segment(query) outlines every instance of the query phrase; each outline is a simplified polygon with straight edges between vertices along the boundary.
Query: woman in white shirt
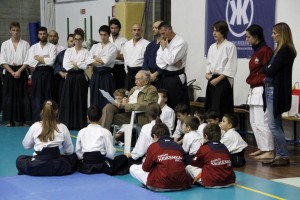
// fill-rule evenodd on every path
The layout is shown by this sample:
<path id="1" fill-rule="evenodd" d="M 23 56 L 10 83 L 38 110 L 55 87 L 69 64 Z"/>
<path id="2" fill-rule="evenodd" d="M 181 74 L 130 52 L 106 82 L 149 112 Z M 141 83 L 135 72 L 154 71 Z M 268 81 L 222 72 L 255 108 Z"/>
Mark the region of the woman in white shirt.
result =
<path id="1" fill-rule="evenodd" d="M 22 155 L 18 157 L 16 162 L 16 166 L 20 175 L 25 174 L 36 176 L 58 176 L 70 174 L 77 170 L 77 157 L 75 153 L 74 154 L 74 149 L 68 128 L 63 124 L 58 122 L 58 107 L 56 103 L 52 100 L 48 100 L 43 104 L 43 108 L 41 114 L 42 121 L 36 122 L 31 126 L 22 142 L 25 149 L 30 149 L 34 148 L 35 151 L 32 156 Z M 61 148 L 64 155 L 59 152 Z"/>
<path id="2" fill-rule="evenodd" d="M 66 79 L 62 90 L 60 106 L 61 106 L 61 111 L 59 117 L 61 122 L 65 124 L 69 129 L 73 129 L 78 130 L 82 128 L 87 126 L 87 106 L 88 84 L 88 78 L 83 71 L 88 67 L 87 59 L 88 61 L 89 52 L 86 48 L 85 50 L 82 45 L 84 37 L 84 33 L 82 29 L 77 28 L 74 33 L 75 46 L 66 50 L 65 55 L 63 61 L 63 67 L 66 69 L 67 73 Z"/>

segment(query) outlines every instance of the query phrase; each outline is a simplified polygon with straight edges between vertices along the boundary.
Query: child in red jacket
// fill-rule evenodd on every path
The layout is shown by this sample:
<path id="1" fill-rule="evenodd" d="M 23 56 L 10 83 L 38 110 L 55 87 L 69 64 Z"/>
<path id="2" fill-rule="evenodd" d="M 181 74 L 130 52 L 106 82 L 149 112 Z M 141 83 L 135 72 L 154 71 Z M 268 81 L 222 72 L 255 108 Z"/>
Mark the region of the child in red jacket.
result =
<path id="1" fill-rule="evenodd" d="M 184 162 L 185 158 L 184 156 L 185 154 L 181 146 L 175 142 L 171 139 L 168 127 L 159 120 L 161 119 L 157 119 L 155 124 L 152 130 L 151 134 L 155 142 L 150 145 L 147 151 L 145 162 L 141 165 L 132 165 L 130 168 L 130 173 L 133 177 L 137 179 L 148 188 L 155 191 L 168 191 L 188 189 L 191 185 L 190 180 L 185 171 L 185 164 Z"/>
<path id="2" fill-rule="evenodd" d="M 214 188 L 223 187 L 227 187 L 232 186 L 235 182 L 236 177 L 235 176 L 230 158 L 230 155 L 228 150 L 224 144 L 220 143 L 221 135 L 221 130 L 218 124 L 209 124 L 203 129 L 204 143 L 200 148 L 191 162 L 186 168 L 187 173 L 194 179 L 194 182 L 197 182 L 205 187 L 210 187 Z"/>

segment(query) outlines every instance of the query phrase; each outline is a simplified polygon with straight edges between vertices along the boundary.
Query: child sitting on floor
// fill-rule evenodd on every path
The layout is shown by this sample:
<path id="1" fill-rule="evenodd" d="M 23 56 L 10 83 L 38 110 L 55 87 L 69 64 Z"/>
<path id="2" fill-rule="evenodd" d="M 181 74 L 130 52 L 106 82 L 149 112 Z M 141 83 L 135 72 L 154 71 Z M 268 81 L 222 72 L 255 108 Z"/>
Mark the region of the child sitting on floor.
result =
<path id="1" fill-rule="evenodd" d="M 194 113 L 194 116 L 198 119 L 200 123 L 197 131 L 199 134 L 202 139 L 203 137 L 203 130 L 207 124 L 206 119 L 206 114 L 201 112 L 200 110 L 196 110 Z M 203 144 L 203 141 L 202 142 Z"/>
<path id="2" fill-rule="evenodd" d="M 197 130 L 199 126 L 199 121 L 196 117 L 192 116 L 187 116 L 184 121 L 183 129 L 184 129 L 185 134 L 183 138 L 183 142 L 182 147 L 186 154 L 186 162 L 188 165 L 190 161 L 196 153 L 202 144 L 202 138 L 197 131 Z"/>
<path id="3" fill-rule="evenodd" d="M 236 177 L 232 167 L 230 156 L 228 150 L 224 144 L 220 143 L 221 136 L 221 132 L 220 127 L 216 124 L 208 124 L 203 131 L 204 143 L 197 152 L 195 156 L 191 161 L 190 165 L 187 165 L 186 168 L 187 173 L 194 179 L 194 183 L 196 182 L 208 188 L 212 188 L 227 187 L 232 186 L 235 182 Z"/>
<path id="4" fill-rule="evenodd" d="M 36 122 L 30 127 L 23 140 L 23 145 L 25 149 L 29 149 L 34 148 L 35 151 L 32 156 L 28 156 L 24 155 L 19 156 L 16 161 L 16 166 L 18 170 L 18 175 L 26 174 L 36 176 L 58 176 L 71 174 L 77 170 L 77 162 L 78 160 L 76 154 L 74 153 L 74 149 L 68 128 L 63 124 L 58 122 L 58 106 L 55 102 L 51 100 L 44 101 L 43 107 L 41 113 L 41 122 Z M 59 149 L 63 149 L 63 154 L 62 156 Z"/>
<path id="5" fill-rule="evenodd" d="M 142 165 L 132 165 L 130 168 L 130 174 L 148 188 L 155 191 L 170 191 L 181 190 L 190 188 L 190 180 L 187 175 L 185 171 L 184 152 L 181 146 L 176 143 L 171 139 L 169 135 L 169 128 L 158 119 L 151 132 L 151 136 L 155 142 L 150 145 L 147 151 L 147 155 L 145 161 Z"/>
<path id="6" fill-rule="evenodd" d="M 188 116 L 188 109 L 187 105 L 183 104 L 178 104 L 175 108 L 175 112 L 178 120 L 177 121 L 176 129 L 175 130 L 172 136 L 173 139 L 174 137 L 174 141 L 178 143 L 178 144 L 182 144 L 183 140 L 184 132 L 183 127 L 183 123 L 184 119 Z"/>
<path id="7" fill-rule="evenodd" d="M 219 113 L 214 110 L 211 109 L 209 110 L 205 113 L 206 117 L 206 120 L 208 124 L 220 124 L 219 117 Z"/>
<path id="8" fill-rule="evenodd" d="M 168 127 L 170 131 L 170 135 L 171 137 L 174 129 L 175 124 L 175 120 L 176 116 L 174 110 L 167 105 L 168 98 L 168 94 L 167 90 L 163 89 L 157 89 L 159 97 L 158 102 L 161 108 L 162 113 L 161 113 L 160 117 L 163 123 L 165 123 Z"/>
<path id="9" fill-rule="evenodd" d="M 247 144 L 242 138 L 238 132 L 235 129 L 238 123 L 238 120 L 235 115 L 231 114 L 225 114 L 222 119 L 221 125 L 221 129 L 225 132 L 222 136 L 221 139 L 221 143 L 223 143 L 228 149 L 230 153 L 232 163 L 233 167 L 241 167 L 245 165 L 246 161 L 244 156 L 245 150 L 245 149 L 248 145 Z"/>
<path id="10" fill-rule="evenodd" d="M 80 160 L 79 165 L 79 172 L 86 174 L 105 173 L 110 175 L 119 174 L 119 172 L 123 167 L 127 165 L 128 160 L 125 155 L 121 155 L 114 157 L 115 151 L 116 151 L 113 145 L 113 140 L 111 132 L 104 128 L 99 125 L 98 123 L 101 117 L 102 113 L 101 109 L 96 106 L 90 106 L 88 109 L 88 120 L 91 122 L 88 126 L 80 130 L 77 137 L 76 146 L 76 154 Z"/>

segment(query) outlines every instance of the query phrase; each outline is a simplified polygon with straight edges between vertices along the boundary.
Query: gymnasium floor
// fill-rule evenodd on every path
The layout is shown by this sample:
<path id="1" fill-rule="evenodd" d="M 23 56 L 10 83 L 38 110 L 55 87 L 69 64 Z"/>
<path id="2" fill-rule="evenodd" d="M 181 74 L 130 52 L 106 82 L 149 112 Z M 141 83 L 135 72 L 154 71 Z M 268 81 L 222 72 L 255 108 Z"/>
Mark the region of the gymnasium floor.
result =
<path id="1" fill-rule="evenodd" d="M 168 199 L 180 200 L 184 199 L 188 200 L 201 199 L 241 199 L 245 200 L 252 199 L 260 200 L 275 199 L 300 199 L 300 178 L 278 179 L 274 181 L 261 178 L 247 174 L 242 172 L 236 171 L 237 179 L 235 187 L 220 189 L 207 189 L 197 186 L 193 186 L 190 190 L 175 192 L 166 192 L 160 193 L 152 192 L 141 187 L 141 185 L 129 175 L 121 176 L 108 176 L 104 174 L 90 175 L 85 175 L 78 173 L 72 175 L 60 177 L 41 177 L 17 176 L 17 171 L 15 167 L 15 161 L 17 156 L 21 154 L 32 154 L 33 150 L 24 150 L 21 143 L 29 127 L 13 127 L 9 128 L 4 126 L 0 126 L 0 200 L 29 199 L 41 200 L 44 199 L 113 199 Z M 71 131 L 73 141 L 74 145 L 78 131 Z"/>

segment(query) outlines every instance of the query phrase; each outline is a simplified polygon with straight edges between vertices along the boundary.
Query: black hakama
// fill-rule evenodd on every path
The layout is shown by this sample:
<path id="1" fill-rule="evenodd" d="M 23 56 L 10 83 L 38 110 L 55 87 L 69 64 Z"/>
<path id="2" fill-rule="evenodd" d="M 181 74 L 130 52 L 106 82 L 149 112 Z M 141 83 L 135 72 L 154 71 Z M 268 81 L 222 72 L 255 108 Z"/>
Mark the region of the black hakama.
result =
<path id="1" fill-rule="evenodd" d="M 17 158 L 16 162 L 16 166 L 18 170 L 18 175 L 22 175 L 25 174 L 35 176 L 61 176 L 71 174 L 77 170 L 78 159 L 75 153 L 68 155 L 60 155 L 59 147 L 47 147 L 49 148 L 44 148 L 34 156 L 30 156 L 22 155 Z"/>
<path id="2" fill-rule="evenodd" d="M 34 71 L 32 75 L 32 121 L 33 123 L 39 121 L 40 121 L 40 114 L 43 104 L 46 100 L 53 99 L 53 87 L 54 81 L 53 74 L 53 70 L 52 66 L 37 66 Z"/>
<path id="3" fill-rule="evenodd" d="M 107 99 L 103 96 L 99 89 L 101 89 L 107 92 L 112 96 L 113 96 L 113 92 L 115 91 L 115 81 L 111 73 L 113 73 L 112 72 L 111 68 L 105 67 L 94 67 L 93 72 L 90 83 L 90 105 L 97 105 L 102 110 L 103 107 L 108 103 L 109 103 Z"/>
<path id="4" fill-rule="evenodd" d="M 87 126 L 87 107 L 88 81 L 88 77 L 85 75 L 84 70 L 69 70 L 62 91 L 61 95 L 60 110 L 59 118 L 61 123 L 65 124 L 69 129 L 73 129 L 78 130 L 82 128 Z"/>
<path id="5" fill-rule="evenodd" d="M 226 78 L 222 80 L 215 86 L 211 85 L 208 81 L 206 92 L 205 111 L 209 110 L 210 109 L 214 110 L 219 113 L 219 120 L 222 120 L 223 115 L 227 113 L 232 113 L 234 112 L 233 93 L 233 88 L 227 78 Z M 217 76 L 212 77 L 216 79 Z"/>
<path id="6" fill-rule="evenodd" d="M 115 64 L 113 68 L 112 67 L 112 72 L 115 82 L 116 89 L 125 88 L 125 81 L 126 73 L 124 64 Z"/>
<path id="7" fill-rule="evenodd" d="M 56 74 L 54 74 L 54 95 L 53 99 L 59 106 L 60 108 L 61 95 L 63 87 L 65 80 L 66 79 L 62 78 L 58 73 Z"/>
<path id="8" fill-rule="evenodd" d="M 90 174 L 103 173 L 111 175 L 115 175 L 115 174 L 119 175 L 124 174 L 128 172 L 126 170 L 125 173 L 123 169 L 127 167 L 128 159 L 126 155 L 121 155 L 117 156 L 112 160 L 107 158 L 99 152 L 87 152 L 83 154 L 83 159 L 79 161 L 78 170 L 80 172 L 86 174 Z"/>
<path id="9" fill-rule="evenodd" d="M 184 69 L 176 71 L 170 71 L 164 70 L 162 75 L 161 84 L 161 88 L 166 89 L 168 92 L 169 97 L 167 102 L 168 106 L 172 108 L 174 110 L 177 104 L 185 104 L 189 107 L 189 100 L 187 82 L 185 77 L 185 81 L 182 85 L 181 79 L 180 81 L 179 75 L 184 74 L 186 78 L 186 76 L 184 72 Z"/>
<path id="10" fill-rule="evenodd" d="M 59 72 L 66 72 L 66 71 L 63 67 L 63 60 L 66 49 L 62 51 L 56 56 L 56 58 L 54 66 L 54 95 L 53 100 L 59 104 L 60 103 L 62 90 L 65 79 L 60 76 Z"/>
<path id="11" fill-rule="evenodd" d="M 127 67 L 128 70 L 125 81 L 125 87 L 129 92 L 135 85 L 135 77 L 138 72 L 139 71 L 143 68 L 140 67 Z"/>
<path id="12" fill-rule="evenodd" d="M 23 70 L 20 77 L 21 78 L 15 79 L 10 73 L 6 72 L 4 76 L 3 89 L 3 102 L 2 107 L 3 115 L 2 117 L 3 121 L 14 122 L 22 122 L 31 121 L 31 107 L 30 100 L 28 92 L 28 72 L 27 70 Z M 15 72 L 22 66 L 10 66 L 13 71 Z"/>

